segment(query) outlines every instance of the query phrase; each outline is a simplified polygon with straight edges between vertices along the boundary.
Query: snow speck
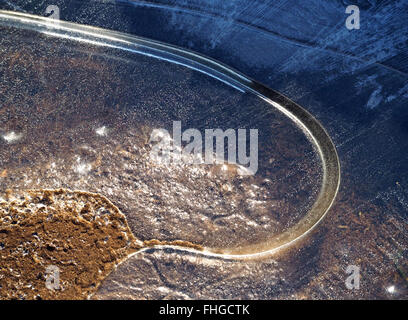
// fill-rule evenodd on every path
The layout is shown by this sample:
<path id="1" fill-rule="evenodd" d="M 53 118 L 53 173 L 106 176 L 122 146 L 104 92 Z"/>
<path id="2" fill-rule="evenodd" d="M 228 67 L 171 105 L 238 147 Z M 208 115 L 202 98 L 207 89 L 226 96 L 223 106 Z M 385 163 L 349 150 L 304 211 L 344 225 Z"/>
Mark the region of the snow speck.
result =
<path id="1" fill-rule="evenodd" d="M 17 141 L 22 138 L 23 135 L 17 133 L 17 135 L 14 131 L 10 131 L 12 132 L 7 133 L 2 136 L 4 140 L 8 143 L 13 143 Z"/>

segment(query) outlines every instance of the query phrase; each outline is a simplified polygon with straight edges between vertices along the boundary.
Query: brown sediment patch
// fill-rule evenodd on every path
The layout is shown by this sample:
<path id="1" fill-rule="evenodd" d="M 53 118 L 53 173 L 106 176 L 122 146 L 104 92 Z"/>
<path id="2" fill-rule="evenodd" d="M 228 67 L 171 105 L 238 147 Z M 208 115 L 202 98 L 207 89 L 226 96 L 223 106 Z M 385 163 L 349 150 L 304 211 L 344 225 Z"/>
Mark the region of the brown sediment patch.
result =
<path id="1" fill-rule="evenodd" d="M 114 269 L 116 265 L 130 254 L 141 248 L 141 244 L 130 231 L 125 217 L 116 206 L 103 196 L 92 193 L 60 189 L 58 190 L 31 190 L 23 192 L 14 192 L 8 191 L 0 203 L 0 299 L 84 299 L 96 291 L 101 281 Z M 51 266 L 59 269 L 59 289 L 56 281 L 50 281 L 52 289 L 47 288 L 47 269 Z"/>

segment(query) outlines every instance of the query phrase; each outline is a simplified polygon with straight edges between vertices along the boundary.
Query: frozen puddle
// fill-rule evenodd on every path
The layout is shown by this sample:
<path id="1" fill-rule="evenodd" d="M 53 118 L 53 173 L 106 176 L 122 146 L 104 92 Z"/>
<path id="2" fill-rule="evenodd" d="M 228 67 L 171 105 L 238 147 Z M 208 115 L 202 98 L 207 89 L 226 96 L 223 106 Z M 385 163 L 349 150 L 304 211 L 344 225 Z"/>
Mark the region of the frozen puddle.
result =
<path id="1" fill-rule="evenodd" d="M 114 265 L 137 248 L 174 246 L 209 256 L 214 255 L 228 258 L 251 257 L 270 253 L 291 243 L 310 231 L 324 216 L 336 195 L 339 179 L 339 169 L 336 151 L 324 130 L 307 112 L 287 99 L 233 71 L 216 63 L 184 51 L 145 41 L 142 50 L 136 38 L 123 40 L 121 35 L 109 31 L 89 29 L 62 22 L 55 31 L 45 19 L 25 16 L 25 22 L 21 23 L 19 14 L 0 13 L 1 44 L 0 71 L 7 75 L 2 83 L 4 95 L 0 123 L 3 138 L 0 142 L 0 190 L 7 194 L 2 204 L 2 241 L 15 241 L 6 245 L 18 248 L 16 228 L 26 229 L 27 246 L 16 252 L 18 259 L 14 259 L 4 243 L 0 252 L 10 263 L 8 275 L 17 281 L 6 286 L 18 286 L 30 298 L 35 297 L 18 284 L 17 275 L 28 266 L 39 272 L 49 263 L 62 267 L 74 263 L 79 276 L 92 269 L 91 284 L 74 280 L 71 290 L 60 294 L 73 295 L 78 290 L 78 298 L 87 296 L 110 271 Z M 167 130 L 171 146 L 177 138 L 172 129 L 175 121 L 181 124 L 183 130 L 204 137 L 207 130 L 220 130 L 239 137 L 239 130 L 257 130 L 257 152 L 256 175 L 247 175 L 249 169 L 239 163 L 224 162 L 203 164 L 192 161 L 161 162 L 151 156 L 155 146 L 151 138 L 156 129 Z M 59 253 L 63 254 L 68 234 L 85 231 L 84 240 L 69 259 L 60 260 Z M 109 238 L 110 228 L 104 224 L 107 216 L 122 224 L 112 232 L 116 236 L 120 229 L 123 237 L 110 245 L 99 243 L 100 239 Z M 89 268 L 80 264 L 89 241 L 91 247 L 101 245 L 98 255 L 91 259 Z M 83 224 L 70 226 L 65 231 L 59 223 L 77 217 Z M 52 213 L 59 219 L 53 224 L 45 219 Z M 104 207 L 99 202 L 108 203 L 111 214 L 104 215 Z M 43 260 L 33 261 L 33 254 L 37 249 Z M 45 191 L 31 191 L 39 195 L 34 197 L 26 190 L 46 190 L 53 196 L 48 197 Z M 180 151 L 189 146 L 185 140 L 179 145 Z M 33 220 L 39 223 L 25 227 L 24 222 Z M 47 227 L 41 237 L 38 229 L 43 224 Z M 79 218 L 84 208 L 90 212 Z M 10 200 L 12 194 L 20 195 Z"/>

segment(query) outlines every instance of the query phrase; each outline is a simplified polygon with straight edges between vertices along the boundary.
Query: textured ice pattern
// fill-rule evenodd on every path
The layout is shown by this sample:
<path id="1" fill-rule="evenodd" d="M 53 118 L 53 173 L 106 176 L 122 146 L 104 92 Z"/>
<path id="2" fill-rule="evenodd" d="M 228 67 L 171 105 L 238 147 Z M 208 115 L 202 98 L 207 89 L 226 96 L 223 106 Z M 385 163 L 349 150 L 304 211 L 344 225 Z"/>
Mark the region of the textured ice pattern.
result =
<path id="1" fill-rule="evenodd" d="M 408 252 L 407 247 L 408 159 L 408 44 L 408 0 L 357 0 L 261 0 L 211 1 L 189 0 L 157 1 L 119 1 L 111 4 L 92 2 L 58 0 L 53 2 L 61 7 L 61 17 L 66 20 L 96 25 L 128 32 L 192 49 L 217 59 L 282 92 L 314 114 L 327 129 L 337 146 L 342 166 L 342 184 L 338 200 L 316 235 L 298 251 L 294 250 L 276 260 L 257 263 L 237 264 L 179 255 L 172 252 L 146 252 L 123 265 L 101 290 L 101 297 L 190 298 L 407 298 L 406 283 L 398 275 L 399 268 L 406 273 Z M 359 291 L 349 291 L 344 287 L 345 269 L 349 264 L 359 264 L 366 280 Z M 48 1 L 2 0 L 0 4 L 4 8 L 43 14 Z M 345 26 L 345 7 L 350 4 L 358 4 L 361 11 L 361 29 L 349 31 Z M 392 293 L 385 289 L 393 285 L 397 289 Z M 129 279 L 129 274 L 141 275 Z M 197 290 L 190 290 L 192 282 Z"/>

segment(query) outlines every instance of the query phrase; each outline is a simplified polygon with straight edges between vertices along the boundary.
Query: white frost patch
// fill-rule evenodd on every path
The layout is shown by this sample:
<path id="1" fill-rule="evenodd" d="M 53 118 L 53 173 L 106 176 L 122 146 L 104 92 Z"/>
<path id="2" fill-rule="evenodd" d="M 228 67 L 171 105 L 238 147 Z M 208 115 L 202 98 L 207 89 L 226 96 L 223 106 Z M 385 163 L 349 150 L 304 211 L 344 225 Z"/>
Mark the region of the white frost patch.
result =
<path id="1" fill-rule="evenodd" d="M 382 89 L 382 86 L 378 86 L 380 87 L 373 91 L 367 103 L 367 108 L 372 109 L 376 108 L 381 102 L 383 97 L 382 97 L 381 93 Z"/>
<path id="2" fill-rule="evenodd" d="M 13 143 L 17 141 L 22 138 L 23 134 L 17 134 L 13 131 L 10 132 L 2 136 L 4 140 L 8 143 Z"/>
<path id="3" fill-rule="evenodd" d="M 166 287 L 160 286 L 162 287 L 158 287 L 157 290 L 164 294 L 167 294 L 171 292 L 167 287 Z"/>
<path id="4" fill-rule="evenodd" d="M 74 167 L 74 171 L 82 175 L 86 174 L 92 169 L 92 165 L 88 163 L 81 162 L 81 158 L 79 157 L 78 156 L 76 161 L 77 163 Z"/>
<path id="5" fill-rule="evenodd" d="M 106 126 L 102 126 L 102 127 L 96 129 L 95 131 L 97 135 L 102 136 L 107 136 L 108 132 L 108 130 Z"/>
<path id="6" fill-rule="evenodd" d="M 258 227 L 259 226 L 255 221 L 247 220 L 247 225 L 249 226 Z"/>

